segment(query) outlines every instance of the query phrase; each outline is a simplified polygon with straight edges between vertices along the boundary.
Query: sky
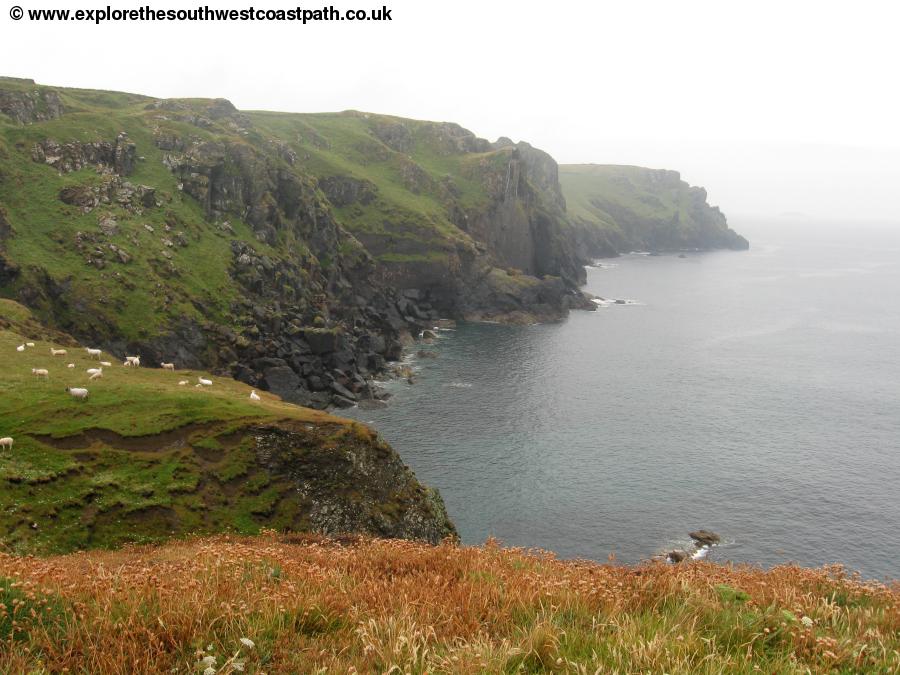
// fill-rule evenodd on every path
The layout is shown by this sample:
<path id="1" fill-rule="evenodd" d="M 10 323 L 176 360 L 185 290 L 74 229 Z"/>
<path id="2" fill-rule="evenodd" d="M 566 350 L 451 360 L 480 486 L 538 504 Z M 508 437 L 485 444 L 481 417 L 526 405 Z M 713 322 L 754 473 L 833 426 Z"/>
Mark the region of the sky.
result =
<path id="1" fill-rule="evenodd" d="M 591 162 L 633 164 L 679 170 L 687 181 L 703 186 L 727 214 L 802 214 L 811 219 L 900 221 L 897 193 L 900 182 L 900 38 L 900 2 L 858 2 L 649 0 L 512 2 L 407 0 L 332 0 L 338 9 L 390 7 L 391 22 L 274 23 L 118 22 L 102 23 L 12 21 L 6 7 L 0 8 L 0 74 L 32 78 L 43 84 L 130 91 L 161 97 L 225 97 L 241 108 L 308 112 L 354 109 L 425 119 L 454 121 L 491 140 L 504 136 L 526 141 L 551 153 L 561 163 Z M 192 8 L 205 1 L 212 7 L 293 8 L 299 3 L 278 0 L 144 0 L 136 3 L 123 0 L 3 0 L 26 8 Z"/>

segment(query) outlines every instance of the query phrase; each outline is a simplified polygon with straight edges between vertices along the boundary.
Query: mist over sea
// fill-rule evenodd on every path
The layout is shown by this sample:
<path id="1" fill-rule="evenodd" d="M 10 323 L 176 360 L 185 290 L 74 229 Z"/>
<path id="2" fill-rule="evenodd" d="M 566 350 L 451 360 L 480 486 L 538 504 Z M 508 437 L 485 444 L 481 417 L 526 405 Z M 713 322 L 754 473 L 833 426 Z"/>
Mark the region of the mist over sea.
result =
<path id="1" fill-rule="evenodd" d="M 770 564 L 794 561 L 810 566 L 839 562 L 867 577 L 900 578 L 900 226 L 892 228 L 786 219 L 766 222 L 733 220 L 732 226 L 751 240 L 751 251 L 658 256 L 628 255 L 588 269 L 587 292 L 630 302 L 572 314 L 563 324 L 538 326 L 460 325 L 456 331 L 442 331 L 435 344 L 416 347 L 436 352 L 437 358 L 411 358 L 418 371 L 416 385 L 395 381 L 387 386 L 395 396 L 386 410 L 350 410 L 350 414 L 375 426 L 425 482 L 439 488 L 465 543 L 479 543 L 493 535 L 509 545 L 546 548 L 562 556 L 634 562 L 689 543 L 687 532 L 699 528 L 715 530 L 725 541 L 709 558 Z"/>

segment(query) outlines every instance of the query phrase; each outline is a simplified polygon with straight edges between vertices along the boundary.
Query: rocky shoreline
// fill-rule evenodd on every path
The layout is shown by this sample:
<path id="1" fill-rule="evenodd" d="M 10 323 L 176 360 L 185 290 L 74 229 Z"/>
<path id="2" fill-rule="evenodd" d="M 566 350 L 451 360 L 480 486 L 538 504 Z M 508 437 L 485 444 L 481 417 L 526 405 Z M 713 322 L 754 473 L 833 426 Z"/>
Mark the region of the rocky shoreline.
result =
<path id="1" fill-rule="evenodd" d="M 710 550 L 721 542 L 721 537 L 717 534 L 708 530 L 698 530 L 688 533 L 694 544 L 692 550 L 678 549 L 671 550 L 663 554 L 659 555 L 656 559 L 663 560 L 669 563 L 675 564 L 691 560 L 704 559 Z"/>

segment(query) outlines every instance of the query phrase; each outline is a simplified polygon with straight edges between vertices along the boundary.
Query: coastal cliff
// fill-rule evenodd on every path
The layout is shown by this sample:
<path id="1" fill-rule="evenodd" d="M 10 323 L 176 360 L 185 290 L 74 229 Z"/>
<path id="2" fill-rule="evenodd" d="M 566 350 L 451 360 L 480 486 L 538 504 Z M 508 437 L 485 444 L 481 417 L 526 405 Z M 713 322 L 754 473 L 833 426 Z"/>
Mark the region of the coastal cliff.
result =
<path id="1" fill-rule="evenodd" d="M 633 251 L 672 252 L 676 251 L 726 249 L 743 250 L 749 247 L 748 241 L 728 227 L 726 218 L 719 208 L 708 204 L 706 189 L 687 184 L 676 171 L 629 166 L 584 164 L 580 165 L 563 165 L 560 170 L 560 182 L 568 205 L 569 215 L 585 247 L 598 257 Z"/>
<path id="2" fill-rule="evenodd" d="M 25 554 L 44 554 L 161 541 L 194 533 L 258 533 L 264 529 L 337 535 L 349 533 L 437 542 L 456 533 L 438 492 L 421 484 L 385 441 L 365 425 L 286 403 L 267 393 L 252 400 L 248 385 L 197 370 L 169 370 L 99 364 L 108 354 L 94 360 L 72 337 L 42 326 L 23 306 L 0 299 L 0 435 L 14 441 L 0 450 L 0 534 L 5 550 Z M 84 401 L 66 393 L 69 386 L 88 392 Z M 101 368 L 103 377 L 89 380 L 86 368 Z M 50 348 L 67 351 L 52 357 Z M 200 387 L 200 377 L 211 384 Z"/>
<path id="3" fill-rule="evenodd" d="M 0 78 L 0 294 L 30 307 L 44 323 L 116 354 L 139 354 L 149 366 L 172 360 L 180 367 L 207 368 L 307 407 L 347 407 L 381 394 L 371 383 L 414 337 L 440 318 L 527 323 L 561 320 L 572 309 L 595 308 L 579 289 L 591 258 L 637 248 L 664 250 L 746 246 L 700 189 L 687 187 L 675 173 L 618 167 L 560 168 L 547 152 L 504 138 L 490 142 L 453 123 L 420 121 L 353 111 L 321 114 L 241 112 L 225 99 L 157 99 L 133 94 L 48 87 L 13 78 Z"/>

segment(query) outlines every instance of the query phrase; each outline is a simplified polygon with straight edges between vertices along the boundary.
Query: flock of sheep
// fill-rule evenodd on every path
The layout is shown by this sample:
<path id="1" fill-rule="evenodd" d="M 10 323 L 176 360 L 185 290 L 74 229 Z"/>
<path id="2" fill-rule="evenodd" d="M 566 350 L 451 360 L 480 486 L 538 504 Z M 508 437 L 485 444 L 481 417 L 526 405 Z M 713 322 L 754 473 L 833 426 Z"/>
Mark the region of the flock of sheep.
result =
<path id="1" fill-rule="evenodd" d="M 112 362 L 100 360 L 102 356 L 102 349 L 85 348 L 89 359 L 97 358 L 99 367 L 87 368 L 88 380 L 92 381 L 103 377 L 103 368 L 112 366 Z M 66 392 L 76 399 L 84 401 L 89 397 L 89 389 L 82 387 L 66 387 Z M 140 356 L 126 356 L 122 366 L 134 368 L 140 367 Z M 49 379 L 49 370 L 45 368 L 32 368 L 32 375 L 38 378 Z M 15 440 L 11 437 L 1 437 L 0 442 L 0 448 L 12 449 Z M 199 388 L 213 386 L 212 380 L 198 376 L 195 386 Z M 66 349 L 58 349 L 51 347 L 50 351 L 51 357 L 65 356 L 69 353 Z M 27 349 L 36 347 L 34 342 L 26 342 L 16 347 L 16 352 L 23 352 Z M 163 370 L 175 371 L 175 363 L 160 363 Z M 261 401 L 260 396 L 253 389 L 248 397 L 254 401 Z M 189 385 L 189 380 L 180 380 L 177 385 L 184 386 Z M 67 368 L 72 369 L 76 367 L 75 363 L 68 363 Z"/>

